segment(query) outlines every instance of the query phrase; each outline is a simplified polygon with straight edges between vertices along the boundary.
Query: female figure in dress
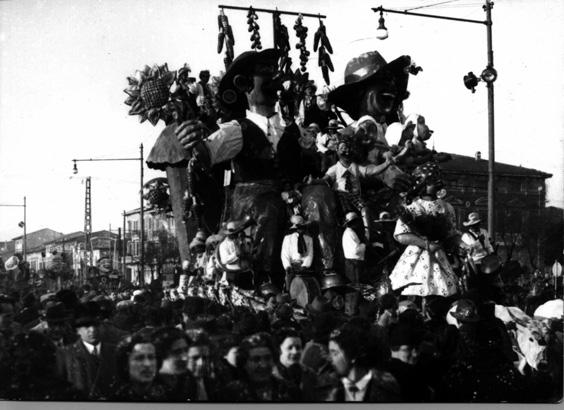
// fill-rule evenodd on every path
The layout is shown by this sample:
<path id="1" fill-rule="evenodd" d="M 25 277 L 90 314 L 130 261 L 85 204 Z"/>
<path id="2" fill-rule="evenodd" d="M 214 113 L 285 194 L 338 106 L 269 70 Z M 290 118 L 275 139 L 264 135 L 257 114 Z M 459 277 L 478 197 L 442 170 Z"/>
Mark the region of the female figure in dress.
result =
<path id="1" fill-rule="evenodd" d="M 458 292 L 458 280 L 449 261 L 445 250 L 458 245 L 460 238 L 458 233 L 455 229 L 455 217 L 453 207 L 443 200 L 438 198 L 437 194 L 442 188 L 441 176 L 439 167 L 433 163 L 428 163 L 416 168 L 413 173 L 416 180 L 416 199 L 410 204 L 405 206 L 405 210 L 398 220 L 395 228 L 394 237 L 398 242 L 407 247 L 395 266 L 390 276 L 392 289 L 397 289 L 410 284 L 402 291 L 402 295 L 412 295 L 424 297 L 430 295 L 451 296 Z"/>

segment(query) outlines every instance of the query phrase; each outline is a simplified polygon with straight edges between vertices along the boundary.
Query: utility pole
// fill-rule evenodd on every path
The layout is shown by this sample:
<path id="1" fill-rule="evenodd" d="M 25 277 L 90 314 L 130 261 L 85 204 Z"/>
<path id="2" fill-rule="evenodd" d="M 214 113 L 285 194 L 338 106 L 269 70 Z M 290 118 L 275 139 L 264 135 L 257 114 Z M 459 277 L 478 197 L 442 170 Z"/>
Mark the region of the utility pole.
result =
<path id="1" fill-rule="evenodd" d="M 495 173 L 495 153 L 494 100 L 494 81 L 487 81 L 488 98 L 488 231 L 491 237 L 495 240 L 495 181 L 494 177 Z M 491 10 L 493 7 L 493 2 L 490 0 L 485 0 L 485 4 L 483 7 L 486 12 L 487 44 L 487 53 L 488 63 L 486 69 L 493 69 L 494 65 L 493 58 L 492 33 L 492 21 Z"/>
<path id="2" fill-rule="evenodd" d="M 91 203 L 91 177 L 87 177 L 85 181 L 85 217 L 84 221 L 85 243 L 85 250 L 89 265 L 89 266 L 93 266 L 93 259 L 92 251 L 90 246 L 92 230 Z"/>

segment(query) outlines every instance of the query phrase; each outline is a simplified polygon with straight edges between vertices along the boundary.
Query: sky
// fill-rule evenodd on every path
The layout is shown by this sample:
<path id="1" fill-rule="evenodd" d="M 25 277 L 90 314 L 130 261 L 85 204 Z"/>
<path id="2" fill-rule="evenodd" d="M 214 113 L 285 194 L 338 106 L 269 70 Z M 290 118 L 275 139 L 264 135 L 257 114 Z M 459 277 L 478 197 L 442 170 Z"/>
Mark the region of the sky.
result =
<path id="1" fill-rule="evenodd" d="M 195 77 L 204 68 L 216 76 L 223 68 L 223 55 L 216 54 L 218 4 L 249 7 L 249 2 L 185 0 L 0 0 L 0 205 L 23 204 L 24 195 L 27 200 L 27 232 L 48 228 L 67 234 L 84 229 L 85 176 L 92 179 L 92 230 L 122 227 L 122 212 L 139 207 L 139 162 L 78 162 L 78 175 L 72 173 L 72 158 L 138 158 L 139 145 L 143 143 L 146 157 L 164 125 L 153 126 L 127 114 L 126 97 L 127 78 L 146 65 L 167 63 L 172 71 L 188 62 Z M 412 11 L 485 21 L 482 0 L 387 0 L 375 1 L 301 0 L 271 1 L 257 0 L 251 4 L 257 7 L 326 15 L 325 24 L 334 49 L 331 86 L 342 85 L 345 66 L 353 56 L 377 49 L 388 62 L 407 53 L 424 70 L 409 80 L 410 97 L 405 101 L 405 112 L 422 114 L 435 132 L 431 141 L 436 150 L 472 156 L 478 151 L 488 158 L 487 88 L 480 83 L 473 94 L 463 86 L 462 77 L 471 70 L 478 75 L 487 65 L 486 26 L 385 13 L 389 39 L 379 41 L 375 36 L 379 16 L 370 9 L 379 6 L 400 10 L 420 8 Z M 492 11 L 494 63 L 499 75 L 495 85 L 495 161 L 541 170 L 553 175 L 547 187 L 548 205 L 564 207 L 564 32 L 564 3 L 560 0 L 496 0 Z M 24 219 L 22 207 L 0 207 L 0 241 L 9 240 L 24 233 L 17 223 Z M 251 49 L 245 11 L 225 10 L 235 33 L 235 54 Z M 272 15 L 258 12 L 263 46 L 272 47 Z M 319 24 L 316 18 L 303 18 L 308 29 L 307 48 L 312 51 L 313 34 Z M 307 66 L 318 85 L 324 84 L 315 58 Z M 293 27 L 296 16 L 281 16 L 290 32 L 291 43 L 296 43 Z M 145 168 L 145 181 L 165 174 Z"/>

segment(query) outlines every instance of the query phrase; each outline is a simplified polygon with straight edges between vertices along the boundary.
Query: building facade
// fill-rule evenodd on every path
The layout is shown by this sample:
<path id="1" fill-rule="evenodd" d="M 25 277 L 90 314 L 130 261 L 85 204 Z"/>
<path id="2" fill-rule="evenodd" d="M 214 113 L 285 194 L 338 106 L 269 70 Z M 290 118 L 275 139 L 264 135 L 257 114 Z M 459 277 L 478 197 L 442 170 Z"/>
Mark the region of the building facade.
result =
<path id="1" fill-rule="evenodd" d="M 495 162 L 495 238 L 492 238 L 498 246 L 498 252 L 502 259 L 507 257 L 518 260 L 523 265 L 536 268 L 544 265 L 543 249 L 542 245 L 546 218 L 546 179 L 553 175 L 538 170 Z M 488 206 L 488 161 L 480 158 L 479 152 L 475 157 L 452 154 L 452 160 L 440 164 L 447 193 L 446 200 L 455 207 L 458 228 L 464 229 L 462 223 L 470 212 L 478 212 L 484 222 L 484 227 L 487 228 Z"/>

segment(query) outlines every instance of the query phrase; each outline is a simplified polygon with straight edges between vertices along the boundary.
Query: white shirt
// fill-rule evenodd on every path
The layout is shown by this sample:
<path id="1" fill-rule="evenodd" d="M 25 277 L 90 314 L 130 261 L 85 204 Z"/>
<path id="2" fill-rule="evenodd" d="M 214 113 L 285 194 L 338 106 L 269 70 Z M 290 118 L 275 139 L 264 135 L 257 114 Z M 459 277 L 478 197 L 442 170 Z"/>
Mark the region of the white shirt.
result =
<path id="1" fill-rule="evenodd" d="M 369 371 L 367 374 L 355 383 L 345 377 L 341 379 L 344 386 L 345 396 L 345 401 L 362 402 L 366 393 L 368 384 L 372 377 L 372 371 Z M 351 392 L 350 389 L 352 385 L 358 390 L 355 392 Z"/>
<path id="2" fill-rule="evenodd" d="M 211 165 L 213 165 L 232 159 L 240 152 L 243 147 L 243 138 L 241 126 L 238 121 L 234 120 L 225 123 L 219 124 L 219 129 L 210 135 L 205 141 L 205 145 L 207 146 L 210 156 Z M 260 128 L 265 134 L 272 145 L 273 152 L 276 152 L 278 143 L 286 127 L 286 123 L 278 113 L 274 113 L 271 117 L 266 117 L 256 113 L 247 110 L 246 117 Z"/>
<path id="3" fill-rule="evenodd" d="M 488 232 L 484 229 L 480 227 L 480 233 L 477 235 L 482 235 L 484 238 L 484 247 L 474 233 L 467 232 L 462 235 L 462 241 L 466 244 L 469 249 L 469 254 L 472 259 L 475 263 L 480 263 L 483 258 L 489 254 L 493 253 L 493 248 L 489 241 L 489 236 Z"/>
<path id="4" fill-rule="evenodd" d="M 82 342 L 89 354 L 93 354 L 94 350 L 96 354 L 98 356 L 99 356 L 101 351 L 101 342 L 96 345 L 93 345 L 89 343 L 82 340 Z"/>
<path id="5" fill-rule="evenodd" d="M 241 269 L 240 264 L 240 248 L 237 242 L 230 238 L 226 238 L 219 244 L 219 254 L 221 261 L 228 269 L 237 270 Z"/>
<path id="6" fill-rule="evenodd" d="M 301 263 L 302 268 L 307 268 L 311 267 L 313 259 L 313 240 L 311 236 L 304 234 L 303 235 L 306 246 L 306 252 L 303 256 L 298 253 L 298 232 L 294 232 L 285 236 L 283 241 L 281 255 L 282 262 L 284 269 L 291 267 L 292 263 Z"/>
<path id="7" fill-rule="evenodd" d="M 365 255 L 366 245 L 360 242 L 360 240 L 358 236 L 352 228 L 347 227 L 344 232 L 342 238 L 342 244 L 345 258 L 348 259 L 360 260 L 364 260 Z"/>
<path id="8" fill-rule="evenodd" d="M 318 152 L 323 153 L 327 152 L 328 151 L 327 144 L 329 139 L 329 135 L 325 133 L 326 134 L 319 133 L 316 138 L 316 144 Z"/>

